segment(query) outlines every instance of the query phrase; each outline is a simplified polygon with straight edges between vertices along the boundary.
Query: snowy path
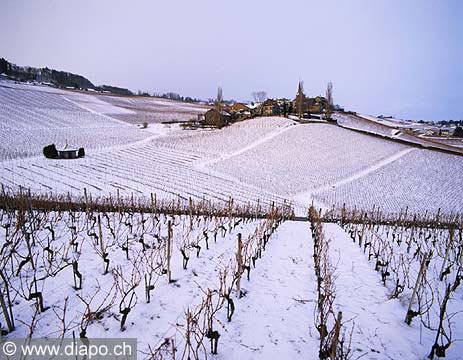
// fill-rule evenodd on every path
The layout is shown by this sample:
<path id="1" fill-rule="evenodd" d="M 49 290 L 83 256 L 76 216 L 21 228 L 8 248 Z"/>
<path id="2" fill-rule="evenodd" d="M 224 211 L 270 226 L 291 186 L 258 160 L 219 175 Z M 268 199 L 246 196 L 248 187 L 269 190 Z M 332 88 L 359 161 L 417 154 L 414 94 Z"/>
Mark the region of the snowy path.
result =
<path id="1" fill-rule="evenodd" d="M 117 124 L 117 123 L 124 126 L 132 126 L 126 122 L 122 121 L 123 120 L 116 119 L 101 112 L 97 111 L 94 110 L 89 107 L 84 105 L 80 102 L 77 102 L 73 100 L 66 96 L 62 96 L 62 98 L 71 103 L 89 112 L 105 118 Z M 110 104 L 108 104 L 108 107 L 114 107 Z"/>
<path id="2" fill-rule="evenodd" d="M 389 300 L 386 288 L 382 285 L 379 275 L 368 262 L 361 250 L 339 226 L 334 224 L 324 224 L 326 238 L 331 239 L 330 246 L 330 255 L 332 263 L 336 269 L 336 303 L 343 312 L 343 321 L 345 322 L 351 319 L 355 325 L 352 341 L 353 358 L 372 359 L 423 359 L 429 353 L 432 340 L 424 338 L 420 346 L 420 332 L 418 321 L 409 326 L 404 323 L 406 307 L 397 300 Z M 349 322 L 345 324 L 348 329 L 353 325 Z"/>
<path id="3" fill-rule="evenodd" d="M 311 192 L 314 194 L 330 189 L 330 188 L 340 186 L 366 176 L 375 171 L 399 159 L 412 151 L 416 150 L 416 148 L 410 148 L 399 152 L 380 161 L 373 165 L 355 174 L 332 184 L 327 185 L 316 189 Z"/>
<path id="4" fill-rule="evenodd" d="M 250 282 L 244 281 L 242 285 L 248 292 L 246 296 L 236 301 L 236 312 L 231 323 L 226 324 L 227 333 L 222 336 L 223 341 L 219 346 L 219 354 L 216 358 L 225 359 L 316 359 L 318 352 L 318 334 L 314 327 L 315 288 L 316 284 L 311 253 L 311 242 L 309 224 L 298 222 L 285 222 L 272 237 L 261 259 L 256 262 L 256 269 L 251 272 Z"/>
<path id="5" fill-rule="evenodd" d="M 307 214 L 306 207 L 303 206 L 303 204 L 308 204 L 312 201 L 317 207 L 326 208 L 327 204 L 322 203 L 319 199 L 314 198 L 314 196 L 327 190 L 338 187 L 362 178 L 394 162 L 411 152 L 416 150 L 416 148 L 408 148 L 397 153 L 382 160 L 367 168 L 356 173 L 351 176 L 345 178 L 332 184 L 325 185 L 308 192 L 299 193 L 292 197 L 292 198 L 298 206 L 298 211 L 296 211 L 296 216 L 304 216 Z M 304 212 L 300 211 L 303 208 Z"/>
<path id="6" fill-rule="evenodd" d="M 291 123 L 283 126 L 273 131 L 259 139 L 238 150 L 233 152 L 227 153 L 219 157 L 196 164 L 197 168 L 203 168 L 214 164 L 220 162 L 224 161 L 253 149 L 254 148 L 265 143 L 266 142 L 274 138 L 291 129 L 296 124 Z"/>

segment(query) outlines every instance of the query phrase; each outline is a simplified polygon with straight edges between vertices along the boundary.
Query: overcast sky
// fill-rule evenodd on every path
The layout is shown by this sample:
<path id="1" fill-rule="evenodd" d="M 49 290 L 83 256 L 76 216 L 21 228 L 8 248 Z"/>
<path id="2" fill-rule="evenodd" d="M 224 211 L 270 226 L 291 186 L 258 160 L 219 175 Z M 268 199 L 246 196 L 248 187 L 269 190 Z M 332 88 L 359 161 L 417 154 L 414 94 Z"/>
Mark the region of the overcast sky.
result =
<path id="1" fill-rule="evenodd" d="M 332 81 L 335 102 L 354 110 L 375 115 L 383 114 L 406 118 L 434 120 L 443 119 L 463 119 L 463 1 L 457 0 L 399 0 L 300 1 L 188 0 L 167 1 L 65 0 L 0 0 L 0 56 L 16 64 L 59 69 L 84 75 L 95 84 L 107 84 L 129 88 L 160 92 L 174 91 L 183 95 L 205 99 L 215 97 L 218 85 L 222 87 L 225 99 L 249 100 L 253 90 L 265 90 L 270 97 L 294 97 L 299 79 L 303 80 L 306 94 L 313 96 L 325 93 L 327 81 Z"/>

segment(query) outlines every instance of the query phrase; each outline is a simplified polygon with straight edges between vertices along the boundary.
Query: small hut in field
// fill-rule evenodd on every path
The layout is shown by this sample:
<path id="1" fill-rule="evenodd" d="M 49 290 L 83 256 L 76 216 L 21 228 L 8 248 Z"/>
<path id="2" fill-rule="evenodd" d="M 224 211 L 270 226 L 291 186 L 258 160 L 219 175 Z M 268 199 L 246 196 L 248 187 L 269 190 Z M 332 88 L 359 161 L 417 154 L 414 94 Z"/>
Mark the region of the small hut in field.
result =
<path id="1" fill-rule="evenodd" d="M 57 150 L 59 159 L 75 159 L 79 157 L 79 150 L 77 149 L 64 149 L 62 150 Z"/>
<path id="2" fill-rule="evenodd" d="M 211 126 L 217 127 L 220 128 L 229 124 L 231 120 L 231 115 L 228 113 L 224 111 L 220 111 L 216 109 L 211 109 L 205 113 L 205 124 Z"/>
<path id="3" fill-rule="evenodd" d="M 75 159 L 80 158 L 85 156 L 85 152 L 84 148 L 74 149 L 69 149 L 66 142 L 66 147 L 65 145 L 64 149 L 57 150 L 55 144 L 48 145 L 43 148 L 43 153 L 46 158 L 53 159 Z"/>

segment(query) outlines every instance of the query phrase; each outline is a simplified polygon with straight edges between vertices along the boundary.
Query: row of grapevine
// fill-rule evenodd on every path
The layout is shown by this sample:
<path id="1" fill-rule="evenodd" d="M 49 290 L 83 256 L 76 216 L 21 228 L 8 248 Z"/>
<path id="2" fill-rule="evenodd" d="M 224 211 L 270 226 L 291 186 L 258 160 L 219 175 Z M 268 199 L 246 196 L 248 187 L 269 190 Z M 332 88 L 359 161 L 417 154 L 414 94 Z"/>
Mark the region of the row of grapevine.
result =
<path id="1" fill-rule="evenodd" d="M 424 335 L 429 340 L 434 333 L 433 341 L 429 345 L 430 349 L 429 358 L 444 357 L 451 346 L 461 335 L 458 324 L 461 320 L 461 290 L 460 285 L 463 278 L 463 231 L 461 222 L 443 222 L 442 214 L 435 214 L 429 217 L 435 221 L 420 222 L 416 217 L 412 220 L 404 215 L 395 219 L 389 218 L 387 223 L 372 222 L 364 215 L 363 221 L 351 222 L 346 218 L 339 222 L 378 273 L 384 286 L 388 289 L 390 298 L 396 298 L 405 304 L 403 317 L 405 322 L 412 326 L 414 321 L 418 321 Z"/>
<path id="2" fill-rule="evenodd" d="M 325 238 L 320 215 L 314 207 L 310 207 L 309 212 L 313 245 L 314 269 L 317 281 L 317 303 L 315 311 L 315 324 L 319 334 L 320 339 L 319 346 L 319 359 L 349 359 L 351 351 L 350 346 L 350 340 L 346 338 L 346 333 L 343 331 L 342 312 L 335 310 L 338 304 L 335 304 L 336 293 L 335 282 L 335 269 L 331 262 L 329 251 L 329 239 Z"/>
<path id="3" fill-rule="evenodd" d="M 244 294 L 241 284 L 245 277 L 249 279 L 272 234 L 286 217 L 286 210 L 271 206 L 266 213 L 258 213 L 264 209 L 240 208 L 230 201 L 228 207 L 220 208 L 205 202 L 168 203 L 158 202 L 154 195 L 150 204 L 140 202 L 135 199 L 92 199 L 88 197 L 80 202 L 73 202 L 64 198 L 36 197 L 25 193 L 2 197 L 0 215 L 1 248 L 0 255 L 2 309 L 4 324 L 4 335 L 11 331 L 15 336 L 32 337 L 42 336 L 87 338 L 99 333 L 99 328 L 115 337 L 136 335 L 142 314 L 150 313 L 154 329 L 159 328 L 155 336 L 140 339 L 140 349 L 146 358 L 165 358 L 165 353 L 171 351 L 174 358 L 207 358 L 206 340 L 211 341 L 211 353 L 217 353 L 218 338 L 224 335 L 217 326 L 216 314 L 226 306 L 227 320 L 231 321 L 239 298 Z M 194 268 L 194 262 L 201 262 L 201 270 Z M 198 305 L 194 306 L 198 297 L 204 297 Z M 256 216 L 265 216 L 265 220 L 256 220 Z M 185 304 L 189 307 L 183 315 Z"/>

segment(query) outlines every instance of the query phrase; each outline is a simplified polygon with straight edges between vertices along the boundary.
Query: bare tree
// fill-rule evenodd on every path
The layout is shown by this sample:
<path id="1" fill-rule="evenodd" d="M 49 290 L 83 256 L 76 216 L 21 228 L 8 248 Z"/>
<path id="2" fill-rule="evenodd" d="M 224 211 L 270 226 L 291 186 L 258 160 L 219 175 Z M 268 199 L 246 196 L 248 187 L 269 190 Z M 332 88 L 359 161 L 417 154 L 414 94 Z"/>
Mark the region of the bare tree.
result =
<path id="1" fill-rule="evenodd" d="M 255 102 L 261 103 L 265 101 L 267 98 L 267 94 L 265 91 L 261 90 L 260 91 L 256 91 L 251 94 Z"/>
<path id="2" fill-rule="evenodd" d="M 327 101 L 325 112 L 325 116 L 327 120 L 331 120 L 331 116 L 333 112 L 333 99 L 332 90 L 333 86 L 331 80 L 329 83 L 328 81 L 326 92 L 326 103 Z"/>

